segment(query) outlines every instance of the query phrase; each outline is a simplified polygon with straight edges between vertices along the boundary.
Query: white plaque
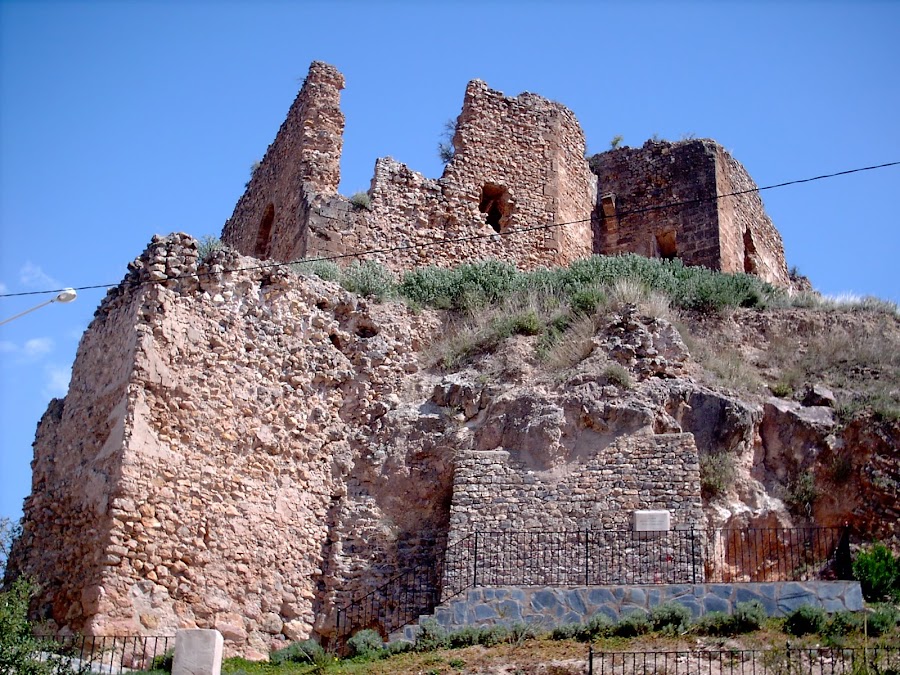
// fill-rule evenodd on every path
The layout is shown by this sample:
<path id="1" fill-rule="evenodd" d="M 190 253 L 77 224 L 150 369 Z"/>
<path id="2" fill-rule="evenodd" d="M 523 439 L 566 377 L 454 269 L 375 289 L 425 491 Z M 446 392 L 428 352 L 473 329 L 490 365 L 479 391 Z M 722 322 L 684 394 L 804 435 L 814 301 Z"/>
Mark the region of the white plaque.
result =
<path id="1" fill-rule="evenodd" d="M 637 510 L 633 512 L 634 514 L 634 532 L 670 531 L 670 512 L 667 510 Z"/>

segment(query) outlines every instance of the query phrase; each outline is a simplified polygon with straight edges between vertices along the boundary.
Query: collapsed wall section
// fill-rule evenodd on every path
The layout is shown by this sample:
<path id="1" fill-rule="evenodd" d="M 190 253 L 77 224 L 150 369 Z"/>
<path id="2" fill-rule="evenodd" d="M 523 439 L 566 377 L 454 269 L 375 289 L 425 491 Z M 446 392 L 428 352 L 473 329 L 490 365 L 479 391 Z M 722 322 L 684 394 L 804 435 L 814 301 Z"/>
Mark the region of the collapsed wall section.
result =
<path id="1" fill-rule="evenodd" d="M 427 264 L 446 266 L 483 258 L 503 259 L 525 268 L 565 264 L 590 254 L 590 217 L 594 202 L 595 181 L 584 158 L 585 137 L 571 110 L 533 94 L 507 97 L 477 80 L 469 83 L 453 141 L 456 150 L 441 179 L 430 180 L 388 157 L 377 160 L 367 206 L 355 205 L 337 194 L 343 117 L 338 107 L 343 78 L 332 66 L 315 62 L 286 119 L 223 230 L 223 241 L 245 255 L 285 261 L 306 257 L 341 255 L 375 249 L 383 252 L 365 255 L 399 272 Z M 514 236 L 504 236 L 513 230 L 536 228 Z"/>

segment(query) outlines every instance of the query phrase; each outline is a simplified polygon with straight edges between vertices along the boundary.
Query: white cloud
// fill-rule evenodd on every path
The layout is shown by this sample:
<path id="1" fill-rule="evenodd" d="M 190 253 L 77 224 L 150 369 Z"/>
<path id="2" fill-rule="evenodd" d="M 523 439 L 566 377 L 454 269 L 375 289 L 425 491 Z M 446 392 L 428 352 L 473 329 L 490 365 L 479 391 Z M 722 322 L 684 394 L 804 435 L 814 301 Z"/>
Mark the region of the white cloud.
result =
<path id="1" fill-rule="evenodd" d="M 30 359 L 34 359 L 43 355 L 48 354 L 53 351 L 54 345 L 53 339 L 48 337 L 42 337 L 40 338 L 33 338 L 26 341 L 22 350 L 25 357 Z"/>
<path id="2" fill-rule="evenodd" d="M 1 282 L 0 283 L 0 294 L 4 294 L 8 292 L 8 288 L 5 283 Z"/>
<path id="3" fill-rule="evenodd" d="M 53 364 L 47 364 L 44 369 L 46 379 L 43 391 L 44 395 L 48 397 L 62 397 L 67 394 L 69 382 L 71 377 L 71 366 L 61 366 Z"/>
<path id="4" fill-rule="evenodd" d="M 56 280 L 44 272 L 41 267 L 29 261 L 27 261 L 20 270 L 20 282 L 26 287 L 44 290 L 59 288 L 61 284 Z"/>

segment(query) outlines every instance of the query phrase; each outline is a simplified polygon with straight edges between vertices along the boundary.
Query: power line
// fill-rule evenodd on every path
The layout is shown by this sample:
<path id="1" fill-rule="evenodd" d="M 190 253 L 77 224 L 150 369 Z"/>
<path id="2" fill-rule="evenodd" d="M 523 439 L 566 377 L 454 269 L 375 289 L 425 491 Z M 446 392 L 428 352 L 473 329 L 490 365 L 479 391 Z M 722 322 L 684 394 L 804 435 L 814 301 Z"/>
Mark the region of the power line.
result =
<path id="1" fill-rule="evenodd" d="M 274 262 L 213 272 L 198 272 L 168 277 L 158 280 L 146 280 L 131 283 L 135 286 L 162 282 L 200 276 L 213 276 L 225 273 L 271 269 L 298 263 L 322 262 L 364 257 L 368 255 L 378 255 L 453 243 L 461 243 L 483 239 L 489 239 L 563 227 L 592 221 L 590 217 L 559 223 L 551 223 L 513 229 L 487 234 L 478 234 L 452 238 L 435 238 L 420 242 L 377 249 L 365 249 L 353 252 L 284 262 Z M 783 182 L 761 187 L 757 187 L 709 197 L 662 203 L 616 213 L 616 217 L 621 218 L 657 211 L 715 201 L 728 197 L 738 196 L 841 176 L 900 165 L 900 161 L 896 161 Z M 67 289 L 46 290 L 0 294 L 0 298 L 5 298 L 58 293 Z M 104 289 L 116 286 L 121 282 L 98 284 L 74 287 L 76 291 Z M 340 220 L 332 217 L 325 218 Z"/>

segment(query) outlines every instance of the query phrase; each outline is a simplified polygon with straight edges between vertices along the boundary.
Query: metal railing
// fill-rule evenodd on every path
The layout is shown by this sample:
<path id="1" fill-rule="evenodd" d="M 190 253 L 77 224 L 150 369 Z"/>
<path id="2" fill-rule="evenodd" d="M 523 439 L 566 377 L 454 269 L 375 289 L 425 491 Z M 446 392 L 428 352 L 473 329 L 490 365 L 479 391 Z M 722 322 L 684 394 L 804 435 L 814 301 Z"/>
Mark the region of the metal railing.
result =
<path id="1" fill-rule="evenodd" d="M 420 616 L 431 612 L 442 600 L 455 596 L 470 586 L 467 578 L 459 572 L 465 567 L 458 564 L 449 572 L 444 561 L 434 566 L 422 566 L 402 572 L 370 592 L 355 599 L 337 610 L 335 634 L 339 642 L 358 630 L 369 628 L 377 630 L 385 637 L 414 621 Z M 444 560 L 458 561 L 463 554 L 470 538 L 466 537 L 446 549 Z"/>
<path id="2" fill-rule="evenodd" d="M 756 675 L 767 673 L 778 675 L 838 675 L 842 674 L 863 675 L 900 672 L 900 647 L 849 648 L 799 648 L 787 646 L 783 649 L 690 651 L 612 652 L 594 651 L 593 647 L 589 648 L 587 672 L 591 675 L 648 675 L 654 673 L 688 675 Z"/>
<path id="3" fill-rule="evenodd" d="M 828 575 L 841 578 L 839 560 L 844 549 L 849 559 L 849 543 L 846 528 L 749 528 L 727 530 L 674 530 L 662 532 L 637 532 L 626 530 L 500 531 L 473 531 L 447 547 L 443 558 L 434 565 L 418 567 L 398 574 L 374 590 L 351 601 L 337 611 L 335 635 L 340 642 L 358 629 L 375 628 L 385 637 L 473 586 L 577 586 L 678 584 L 808 580 Z"/>
<path id="4" fill-rule="evenodd" d="M 118 675 L 134 671 L 145 671 L 161 665 L 161 661 L 169 651 L 174 650 L 176 637 L 153 636 L 41 636 L 45 650 L 38 656 L 43 660 L 64 664 L 74 672 L 100 673 L 106 675 Z"/>
<path id="5" fill-rule="evenodd" d="M 827 568 L 833 576 L 843 576 L 835 563 L 841 543 L 848 544 L 845 528 L 747 528 L 727 530 L 674 530 L 662 532 L 645 532 L 598 530 L 530 531 L 476 531 L 454 544 L 454 557 L 445 559 L 445 579 L 457 589 L 460 579 L 468 579 L 468 586 L 521 586 L 634 585 L 771 581 L 801 581 L 820 577 Z"/>

